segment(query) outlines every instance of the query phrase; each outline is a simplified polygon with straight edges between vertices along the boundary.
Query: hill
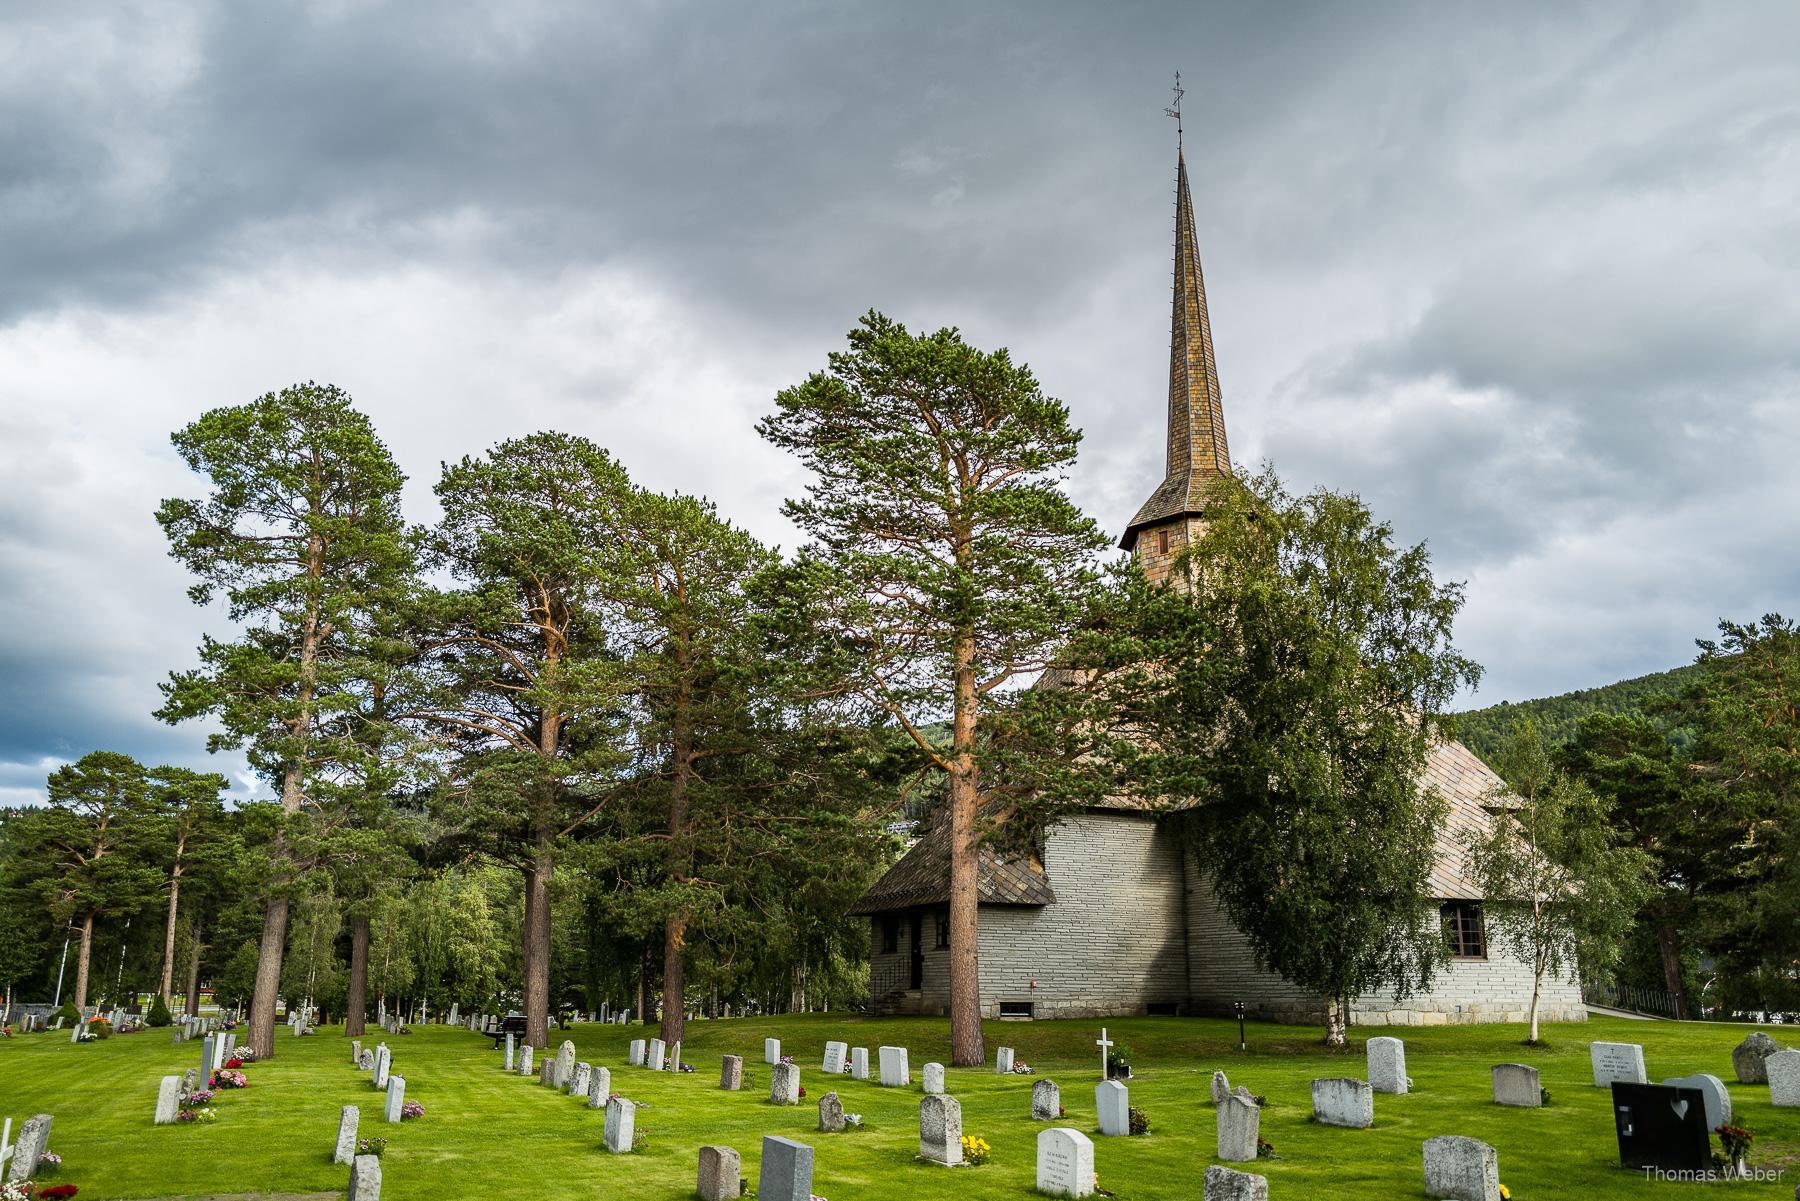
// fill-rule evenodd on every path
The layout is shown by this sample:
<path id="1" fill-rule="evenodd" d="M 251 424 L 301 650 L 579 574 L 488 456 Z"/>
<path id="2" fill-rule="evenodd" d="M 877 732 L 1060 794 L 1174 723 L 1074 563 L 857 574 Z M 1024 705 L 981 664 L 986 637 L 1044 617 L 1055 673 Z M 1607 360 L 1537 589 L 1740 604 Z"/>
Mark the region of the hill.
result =
<path id="1" fill-rule="evenodd" d="M 1639 711 L 1650 699 L 1676 695 L 1694 680 L 1700 668 L 1691 664 L 1598 687 L 1516 703 L 1504 703 L 1455 715 L 1460 740 L 1484 760 L 1492 762 L 1523 722 L 1531 721 L 1553 746 L 1569 739 L 1580 720 L 1592 713 L 1627 713 Z"/>

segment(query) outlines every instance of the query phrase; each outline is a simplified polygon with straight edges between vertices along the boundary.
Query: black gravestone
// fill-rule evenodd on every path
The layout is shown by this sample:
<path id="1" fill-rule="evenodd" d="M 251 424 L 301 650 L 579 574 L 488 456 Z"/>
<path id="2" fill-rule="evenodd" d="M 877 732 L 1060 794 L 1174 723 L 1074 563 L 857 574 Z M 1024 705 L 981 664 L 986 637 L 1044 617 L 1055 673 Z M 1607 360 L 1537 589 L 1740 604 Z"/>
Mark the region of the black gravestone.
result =
<path id="1" fill-rule="evenodd" d="M 1701 1172 L 1711 1167 L 1711 1142 L 1706 1120 L 1704 1094 L 1695 1088 L 1616 1082 L 1611 1087 L 1621 1166 L 1630 1169 L 1658 1168 L 1674 1172 Z"/>

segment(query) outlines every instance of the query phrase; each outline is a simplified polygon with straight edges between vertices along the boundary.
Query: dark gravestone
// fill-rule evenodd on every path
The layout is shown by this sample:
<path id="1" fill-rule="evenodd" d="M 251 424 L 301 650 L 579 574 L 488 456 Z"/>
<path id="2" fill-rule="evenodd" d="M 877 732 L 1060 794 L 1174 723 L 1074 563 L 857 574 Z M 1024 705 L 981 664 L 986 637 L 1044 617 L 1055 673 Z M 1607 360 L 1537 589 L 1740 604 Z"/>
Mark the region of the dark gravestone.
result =
<path id="1" fill-rule="evenodd" d="M 1630 1169 L 1658 1168 L 1673 1172 L 1700 1172 L 1711 1168 L 1710 1133 L 1706 1124 L 1705 1095 L 1696 1088 L 1614 1082 L 1611 1087 L 1621 1166 Z"/>

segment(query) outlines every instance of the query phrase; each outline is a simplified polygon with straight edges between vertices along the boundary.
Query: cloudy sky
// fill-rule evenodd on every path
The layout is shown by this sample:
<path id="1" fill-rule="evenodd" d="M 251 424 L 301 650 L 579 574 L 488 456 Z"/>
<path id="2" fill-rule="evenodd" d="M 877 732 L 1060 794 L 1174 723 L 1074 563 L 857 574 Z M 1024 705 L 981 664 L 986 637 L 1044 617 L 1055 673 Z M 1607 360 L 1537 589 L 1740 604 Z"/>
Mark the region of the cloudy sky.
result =
<path id="1" fill-rule="evenodd" d="M 795 544 L 777 507 L 803 480 L 751 427 L 778 389 L 820 366 L 861 311 L 877 306 L 916 327 L 960 326 L 977 345 L 1009 345 L 1073 411 L 1087 435 L 1073 490 L 1114 531 L 1162 475 L 1175 130 L 1162 113 L 1176 68 L 1188 86 L 1186 144 L 1235 458 L 1273 461 L 1293 483 L 1356 490 L 1469 591 L 1458 639 L 1489 673 L 1471 704 L 1551 694 L 1686 662 L 1719 618 L 1800 610 L 1800 89 L 1795 88 L 1796 5 L 820 3 L 76 3 L 0 2 L 0 804 L 38 795 L 47 768 L 99 746 L 198 765 L 205 731 L 156 724 L 157 684 L 220 619 L 189 604 L 151 515 L 160 497 L 197 492 L 167 436 L 203 411 L 310 378 L 344 386 L 371 415 L 409 474 L 409 515 L 427 522 L 439 462 L 542 427 L 576 430 L 610 446 L 644 484 L 705 493 L 767 541 Z"/>

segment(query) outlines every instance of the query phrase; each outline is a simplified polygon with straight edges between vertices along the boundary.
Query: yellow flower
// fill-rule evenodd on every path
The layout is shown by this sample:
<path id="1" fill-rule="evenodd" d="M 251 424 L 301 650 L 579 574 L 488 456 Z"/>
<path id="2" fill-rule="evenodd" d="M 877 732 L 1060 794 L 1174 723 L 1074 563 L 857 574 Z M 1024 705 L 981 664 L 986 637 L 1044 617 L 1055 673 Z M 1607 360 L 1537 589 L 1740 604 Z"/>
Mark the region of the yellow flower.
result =
<path id="1" fill-rule="evenodd" d="M 1504 1184 L 1500 1184 L 1500 1195 L 1503 1201 L 1510 1201 L 1511 1195 L 1510 1191 Z"/>

